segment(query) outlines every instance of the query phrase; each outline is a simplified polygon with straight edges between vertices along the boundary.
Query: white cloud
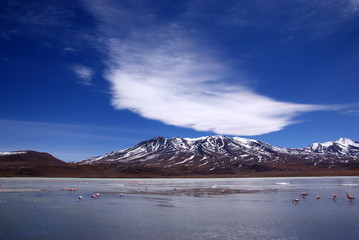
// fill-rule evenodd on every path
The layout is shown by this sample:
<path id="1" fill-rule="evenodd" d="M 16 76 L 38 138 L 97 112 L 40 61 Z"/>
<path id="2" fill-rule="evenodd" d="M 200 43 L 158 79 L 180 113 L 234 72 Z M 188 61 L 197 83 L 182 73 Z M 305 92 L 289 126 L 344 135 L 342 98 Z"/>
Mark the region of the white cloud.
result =
<path id="1" fill-rule="evenodd" d="M 70 47 L 65 47 L 64 50 L 66 52 L 73 52 L 76 50 Z"/>
<path id="2" fill-rule="evenodd" d="M 192 29 L 182 29 L 180 23 L 173 22 L 158 24 L 154 15 L 143 12 L 132 12 L 124 6 L 118 6 L 112 1 L 106 1 L 107 5 L 102 2 L 96 2 L 89 5 L 89 9 L 99 21 L 99 30 L 102 36 L 101 43 L 106 43 L 108 48 L 107 71 L 105 77 L 112 85 L 112 104 L 117 110 L 128 109 L 146 118 L 157 120 L 170 125 L 190 128 L 200 131 L 211 131 L 218 134 L 237 135 L 259 135 L 283 129 L 287 126 L 295 123 L 294 118 L 302 113 L 321 110 L 327 110 L 334 107 L 308 104 L 299 104 L 279 101 L 259 94 L 244 84 L 250 79 L 244 78 L 240 70 L 226 66 L 224 61 L 199 43 L 198 39 L 193 39 Z"/>
<path id="3" fill-rule="evenodd" d="M 81 79 L 81 84 L 88 86 L 92 85 L 92 80 L 94 73 L 94 71 L 90 68 L 86 66 L 82 65 L 75 65 L 70 68 L 73 70 L 77 77 Z"/>
<path id="4" fill-rule="evenodd" d="M 113 105 L 116 109 L 129 109 L 146 118 L 158 120 L 167 124 L 190 128 L 200 131 L 211 131 L 218 134 L 237 135 L 258 135 L 280 130 L 289 125 L 294 123 L 293 118 L 300 113 L 318 110 L 328 109 L 328 106 L 311 105 L 282 102 L 263 96 L 238 83 L 242 79 L 232 79 L 235 75 L 232 71 L 226 68 L 223 64 L 198 50 L 199 48 L 177 37 L 175 41 L 157 39 L 158 46 L 142 46 L 138 44 L 125 44 L 113 41 L 110 46 L 112 62 L 107 75 L 105 77 L 112 83 Z M 235 80 L 236 84 L 232 83 L 226 79 Z"/>
<path id="5" fill-rule="evenodd" d="M 357 13 L 359 10 L 359 0 L 349 0 L 349 7 L 348 5 L 349 12 L 353 13 Z"/>

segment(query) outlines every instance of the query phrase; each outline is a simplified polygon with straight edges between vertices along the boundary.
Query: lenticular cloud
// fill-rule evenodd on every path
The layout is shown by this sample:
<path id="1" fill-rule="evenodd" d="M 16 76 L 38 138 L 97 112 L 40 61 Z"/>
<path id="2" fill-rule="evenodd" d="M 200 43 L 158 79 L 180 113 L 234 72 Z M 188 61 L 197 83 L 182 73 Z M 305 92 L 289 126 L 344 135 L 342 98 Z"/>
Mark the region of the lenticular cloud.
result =
<path id="1" fill-rule="evenodd" d="M 211 131 L 218 134 L 235 135 L 258 135 L 280 130 L 293 123 L 293 118 L 300 113 L 305 112 L 324 109 L 324 106 L 297 104 L 277 101 L 267 97 L 259 95 L 247 87 L 241 86 L 235 78 L 230 84 L 227 79 L 231 78 L 231 73 L 224 66 L 199 52 L 188 51 L 188 45 L 174 44 L 162 45 L 161 48 L 143 47 L 136 45 L 124 45 L 113 42 L 110 48 L 112 53 L 112 64 L 106 76 L 112 84 L 112 104 L 117 109 L 128 109 L 146 118 L 157 120 L 167 124 L 194 129 L 200 131 Z"/>

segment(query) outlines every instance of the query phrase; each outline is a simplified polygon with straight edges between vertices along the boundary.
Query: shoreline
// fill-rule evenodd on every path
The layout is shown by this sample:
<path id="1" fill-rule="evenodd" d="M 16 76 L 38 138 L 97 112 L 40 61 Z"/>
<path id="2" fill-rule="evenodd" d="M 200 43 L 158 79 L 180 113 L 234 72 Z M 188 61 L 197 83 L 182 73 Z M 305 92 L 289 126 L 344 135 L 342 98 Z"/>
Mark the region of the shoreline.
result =
<path id="1" fill-rule="evenodd" d="M 315 171 L 311 170 L 307 171 L 303 170 L 297 171 L 277 171 L 255 172 L 240 172 L 234 173 L 212 174 L 173 174 L 175 175 L 167 174 L 158 174 L 148 173 L 132 174 L 120 173 L 116 174 L 110 173 L 77 173 L 73 172 L 69 173 L 54 173 L 54 172 L 34 174 L 24 174 L 8 173 L 0 172 L 0 178 L 42 178 L 40 177 L 48 178 L 101 178 L 105 179 L 110 178 L 155 178 L 223 178 L 251 178 L 284 177 L 282 178 L 289 177 L 352 177 L 359 176 L 359 170 L 317 170 Z"/>

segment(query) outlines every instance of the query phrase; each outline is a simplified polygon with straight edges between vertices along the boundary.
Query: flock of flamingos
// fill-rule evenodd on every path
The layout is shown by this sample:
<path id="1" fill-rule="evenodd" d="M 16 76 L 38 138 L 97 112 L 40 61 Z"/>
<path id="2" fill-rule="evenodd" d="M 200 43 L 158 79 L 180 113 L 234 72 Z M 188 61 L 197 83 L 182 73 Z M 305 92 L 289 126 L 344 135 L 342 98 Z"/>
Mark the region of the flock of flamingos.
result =
<path id="1" fill-rule="evenodd" d="M 355 199 L 355 197 L 351 195 L 347 192 L 346 193 L 347 200 L 348 198 L 351 203 L 354 199 Z M 74 188 L 61 188 L 62 191 L 66 190 L 71 192 L 75 192 L 78 190 Z M 308 193 L 301 193 L 300 196 L 300 197 L 304 199 L 310 194 Z M 101 195 L 98 193 L 90 196 L 94 199 L 99 197 Z M 293 203 L 297 203 L 301 200 L 297 198 L 296 198 L 292 200 Z M 337 196 L 337 194 L 333 194 L 332 197 L 333 200 L 336 200 Z M 219 191 L 222 194 L 226 193 L 226 191 L 227 190 L 223 189 Z M 122 191 L 120 194 L 120 197 L 123 197 L 124 193 Z M 316 196 L 316 200 L 318 200 L 322 197 L 319 196 Z M 78 199 L 83 199 L 83 196 L 78 196 Z M 208 192 L 208 194 L 213 194 L 213 192 Z M 177 191 L 176 187 L 175 189 L 174 187 L 174 191 Z M 276 192 L 279 189 L 275 189 Z"/>
<path id="2" fill-rule="evenodd" d="M 77 190 L 76 188 L 72 188 L 62 187 L 61 190 L 63 191 L 76 192 Z M 347 192 L 346 191 L 346 196 L 349 201 L 350 202 L 351 202 L 356 198 Z M 308 193 L 301 193 L 300 196 L 303 200 L 304 199 L 310 194 Z M 94 199 L 99 198 L 100 194 L 99 193 L 91 195 L 91 198 Z M 222 189 L 218 192 L 221 194 L 224 194 L 228 192 L 224 189 Z M 301 200 L 298 198 L 296 198 L 292 200 L 293 203 L 297 203 Z M 336 200 L 337 196 L 337 194 L 333 194 L 332 197 L 333 200 Z M 120 192 L 120 197 L 123 197 L 125 193 L 121 192 Z M 213 194 L 215 193 L 209 190 L 208 195 Z M 83 196 L 78 196 L 78 198 L 79 200 L 83 199 Z M 315 196 L 317 197 L 314 199 L 318 200 L 322 197 L 318 196 Z M 3 186 L 3 184 L 0 184 L 0 190 Z M 179 189 L 173 188 L 174 191 L 176 191 Z M 273 189 L 276 191 L 278 191 L 278 189 Z M 201 191 L 203 191 L 202 188 Z M 146 189 L 147 191 L 147 188 Z"/>
<path id="3" fill-rule="evenodd" d="M 351 202 L 356 198 L 348 194 L 348 192 L 346 192 L 346 196 L 349 200 Z M 304 199 L 305 198 L 310 194 L 307 193 L 301 193 L 300 196 L 301 197 Z M 298 198 L 296 198 L 291 201 L 296 203 L 300 201 Z M 333 194 L 332 197 L 333 200 L 336 200 L 337 196 L 337 194 Z M 320 198 L 320 196 L 316 196 L 316 199 L 319 200 Z"/>

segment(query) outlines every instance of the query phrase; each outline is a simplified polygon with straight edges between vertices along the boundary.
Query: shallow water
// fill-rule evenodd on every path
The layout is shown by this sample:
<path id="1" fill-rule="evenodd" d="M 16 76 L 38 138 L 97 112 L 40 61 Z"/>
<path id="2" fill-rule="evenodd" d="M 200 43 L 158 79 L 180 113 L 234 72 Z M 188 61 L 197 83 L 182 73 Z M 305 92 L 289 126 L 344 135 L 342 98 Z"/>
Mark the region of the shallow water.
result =
<path id="1" fill-rule="evenodd" d="M 234 179 L 97 179 L 43 178 L 0 178 L 0 213 L 0 239 L 110 239 L 147 239 L 261 239 L 359 239 L 359 199 L 349 202 L 345 195 L 345 191 L 359 198 L 359 177 L 354 177 L 319 178 L 268 178 Z M 310 193 L 304 200 L 299 196 L 302 192 Z M 76 188 L 77 191 L 62 190 L 62 188 Z M 91 198 L 95 193 L 100 193 L 99 197 Z M 332 194 L 337 194 L 337 198 L 333 201 Z M 291 202 L 296 198 L 300 199 L 298 203 Z M 316 201 L 317 195 L 322 197 Z M 77 199 L 81 195 L 83 199 Z"/>

